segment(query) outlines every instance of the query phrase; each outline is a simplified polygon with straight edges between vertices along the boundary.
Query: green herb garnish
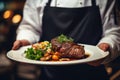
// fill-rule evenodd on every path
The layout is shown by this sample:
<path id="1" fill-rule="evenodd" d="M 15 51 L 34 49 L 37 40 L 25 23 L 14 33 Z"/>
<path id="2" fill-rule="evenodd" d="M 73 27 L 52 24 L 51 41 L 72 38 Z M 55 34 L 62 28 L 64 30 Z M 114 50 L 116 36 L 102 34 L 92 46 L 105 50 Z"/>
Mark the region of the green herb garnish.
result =
<path id="1" fill-rule="evenodd" d="M 67 42 L 73 42 L 73 39 L 70 37 L 66 36 L 62 34 L 61 35 L 57 37 L 57 39 L 60 43 Z"/>

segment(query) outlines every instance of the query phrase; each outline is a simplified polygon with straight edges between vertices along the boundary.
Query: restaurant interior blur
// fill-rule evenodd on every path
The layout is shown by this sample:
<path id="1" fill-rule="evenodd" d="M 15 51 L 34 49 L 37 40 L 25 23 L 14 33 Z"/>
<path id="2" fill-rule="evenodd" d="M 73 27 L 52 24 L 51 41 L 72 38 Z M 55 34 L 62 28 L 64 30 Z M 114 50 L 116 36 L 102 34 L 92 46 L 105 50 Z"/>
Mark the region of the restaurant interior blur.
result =
<path id="1" fill-rule="evenodd" d="M 21 69 L 20 68 L 18 71 L 19 66 L 17 66 L 17 63 L 8 59 L 6 56 L 6 54 L 11 48 L 14 41 L 16 37 L 16 30 L 22 19 L 23 15 L 24 14 L 22 14 L 25 1 L 26 0 L 0 0 L 0 80 L 36 80 L 38 79 L 38 75 L 40 75 L 40 71 L 37 67 L 33 67 L 35 68 L 31 71 L 33 72 L 35 76 L 32 76 L 30 73 L 29 75 L 19 74 L 20 73 L 19 71 L 21 70 L 21 74 L 22 72 L 23 71 L 25 70 L 23 69 L 26 69 L 23 65 Z M 120 80 L 120 59 L 118 56 L 118 58 L 108 64 L 105 65 L 107 71 L 109 76 L 110 76 L 110 80 Z M 120 23 L 120 8 L 116 7 L 115 12 L 116 10 L 116 21 L 119 25 Z M 119 3 L 118 5 L 120 5 Z"/>

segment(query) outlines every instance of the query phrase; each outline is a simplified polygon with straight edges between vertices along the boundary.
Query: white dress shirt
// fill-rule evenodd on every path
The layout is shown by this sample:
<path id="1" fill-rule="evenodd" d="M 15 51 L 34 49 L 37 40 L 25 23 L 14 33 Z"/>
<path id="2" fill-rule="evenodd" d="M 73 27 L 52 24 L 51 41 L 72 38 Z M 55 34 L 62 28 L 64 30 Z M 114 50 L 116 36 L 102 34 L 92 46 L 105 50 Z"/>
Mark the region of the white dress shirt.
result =
<path id="1" fill-rule="evenodd" d="M 31 44 L 39 41 L 40 39 L 40 37 L 42 33 L 42 17 L 44 13 L 43 12 L 45 6 L 48 1 L 49 0 L 27 0 L 24 7 L 23 19 L 17 31 L 17 40 L 21 40 L 24 39 L 28 40 Z M 96 0 L 97 5 L 99 5 L 100 11 L 103 27 L 103 36 L 99 43 L 97 44 L 103 43 L 107 43 L 111 46 L 110 51 L 110 57 L 109 55 L 103 63 L 106 63 L 111 61 L 120 55 L 120 27 L 118 27 L 118 26 L 114 24 L 114 14 L 113 16 L 112 12 L 115 2 L 115 0 L 112 0 L 110 4 L 110 5 L 106 11 L 106 9 L 107 1 L 109 0 Z M 50 6 L 57 7 L 69 7 L 73 8 L 74 7 L 80 7 L 91 6 L 91 0 L 52 0 L 51 4 L 50 5 Z"/>

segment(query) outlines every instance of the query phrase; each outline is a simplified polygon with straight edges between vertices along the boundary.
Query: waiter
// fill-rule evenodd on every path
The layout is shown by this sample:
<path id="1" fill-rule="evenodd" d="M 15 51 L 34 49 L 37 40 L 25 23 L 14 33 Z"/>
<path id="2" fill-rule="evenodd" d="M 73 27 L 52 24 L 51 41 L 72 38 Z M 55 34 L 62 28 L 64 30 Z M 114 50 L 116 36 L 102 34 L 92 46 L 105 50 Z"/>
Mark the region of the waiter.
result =
<path id="1" fill-rule="evenodd" d="M 105 51 L 110 51 L 110 55 L 103 60 L 101 60 L 94 62 L 82 64 L 67 66 L 43 66 L 42 69 L 42 74 L 41 76 L 42 80 L 108 80 L 108 77 L 103 64 L 107 63 L 114 59 L 120 55 L 118 52 L 119 52 L 120 44 L 119 39 L 120 41 L 120 27 L 114 24 L 114 18 L 112 13 L 113 7 L 114 9 L 115 0 L 70 0 L 27 0 L 24 9 L 24 14 L 23 19 L 17 31 L 17 38 L 13 45 L 13 49 L 18 49 L 19 47 L 34 43 L 39 41 L 50 40 L 55 37 L 61 34 L 63 34 L 67 35 L 71 37 L 75 40 L 76 43 L 81 43 L 85 44 L 96 45 L 100 48 Z"/>

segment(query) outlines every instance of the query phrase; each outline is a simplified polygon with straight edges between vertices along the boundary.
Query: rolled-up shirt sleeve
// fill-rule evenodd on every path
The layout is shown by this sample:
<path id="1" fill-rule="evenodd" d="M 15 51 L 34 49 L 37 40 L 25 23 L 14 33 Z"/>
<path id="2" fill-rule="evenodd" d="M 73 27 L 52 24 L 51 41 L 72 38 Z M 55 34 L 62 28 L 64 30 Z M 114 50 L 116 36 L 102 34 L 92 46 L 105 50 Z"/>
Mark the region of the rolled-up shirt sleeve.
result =
<path id="1" fill-rule="evenodd" d="M 104 37 L 100 40 L 99 44 L 102 43 L 108 43 L 110 46 L 109 52 L 109 56 L 107 57 L 106 58 L 103 62 L 103 64 L 108 63 L 113 60 L 119 56 L 120 56 L 120 28 L 118 25 L 118 27 L 110 29 L 106 31 Z"/>
<path id="2" fill-rule="evenodd" d="M 99 45 L 101 43 L 108 43 L 110 46 L 109 52 L 109 56 L 106 57 L 102 64 L 108 63 L 113 60 L 120 56 L 120 26 L 116 24 L 115 24 L 114 20 L 114 16 L 112 10 L 113 12 L 114 7 L 113 9 L 115 2 L 115 0 L 113 0 L 111 3 L 110 7 L 108 8 L 105 15 L 103 19 L 103 37 L 102 38 L 98 44 Z"/>
<path id="3" fill-rule="evenodd" d="M 36 9 L 37 9 L 36 6 L 37 8 L 36 2 L 39 2 L 36 0 L 27 0 L 24 7 L 23 14 L 23 18 L 17 30 L 17 40 L 20 40 L 25 39 L 29 41 L 30 43 L 34 43 L 39 41 L 41 33 L 41 22 L 39 18 L 38 17 L 38 13 Z"/>

